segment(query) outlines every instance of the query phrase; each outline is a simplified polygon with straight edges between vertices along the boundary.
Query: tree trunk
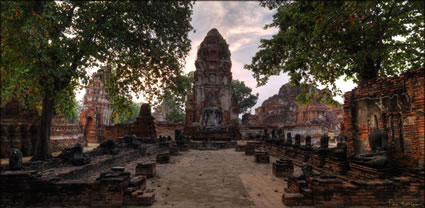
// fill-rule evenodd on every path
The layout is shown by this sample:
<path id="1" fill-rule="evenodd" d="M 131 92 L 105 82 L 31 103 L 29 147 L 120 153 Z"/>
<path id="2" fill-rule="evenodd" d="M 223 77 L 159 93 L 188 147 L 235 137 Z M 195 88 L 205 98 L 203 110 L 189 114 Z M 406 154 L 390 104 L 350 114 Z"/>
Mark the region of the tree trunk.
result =
<path id="1" fill-rule="evenodd" d="M 35 151 L 33 155 L 31 160 L 33 161 L 42 160 L 46 160 L 50 158 L 51 158 L 51 154 L 49 152 L 49 145 L 51 126 L 51 120 L 53 115 L 54 107 L 54 100 L 51 96 L 51 92 L 48 91 L 50 90 L 46 90 L 46 93 L 43 99 L 41 121 L 39 133 L 39 137 L 36 143 Z"/>

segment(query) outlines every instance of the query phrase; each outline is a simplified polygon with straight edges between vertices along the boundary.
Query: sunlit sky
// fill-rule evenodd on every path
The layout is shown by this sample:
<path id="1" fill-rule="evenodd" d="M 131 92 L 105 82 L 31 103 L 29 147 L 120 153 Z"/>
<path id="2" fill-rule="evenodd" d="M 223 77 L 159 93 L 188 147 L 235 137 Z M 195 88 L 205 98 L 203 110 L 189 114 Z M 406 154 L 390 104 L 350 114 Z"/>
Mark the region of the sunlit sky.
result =
<path id="1" fill-rule="evenodd" d="M 233 78 L 245 82 L 245 84 L 253 89 L 253 93 L 259 93 L 259 98 L 257 103 L 252 109 L 252 114 L 255 108 L 261 105 L 264 100 L 278 93 L 280 87 L 289 81 L 289 77 L 283 73 L 278 76 L 271 77 L 266 85 L 258 87 L 251 71 L 244 69 L 243 66 L 250 63 L 252 58 L 258 50 L 261 38 L 266 39 L 270 38 L 279 31 L 275 28 L 264 30 L 264 25 L 272 22 L 273 15 L 276 11 L 261 7 L 258 2 L 254 1 L 245 2 L 243 1 L 205 1 L 201 2 L 197 1 L 194 6 L 193 14 L 191 23 L 195 31 L 190 32 L 189 37 L 192 41 L 192 48 L 186 60 L 185 72 L 194 71 L 195 67 L 194 63 L 196 58 L 197 49 L 209 30 L 216 28 L 227 42 L 231 53 L 232 69 Z M 351 82 L 346 82 L 339 80 L 336 85 L 344 92 L 354 89 L 355 85 Z M 77 92 L 77 99 L 82 100 L 85 90 Z M 338 101 L 343 102 L 342 97 L 336 97 Z M 140 103 L 143 99 L 134 100 Z"/>

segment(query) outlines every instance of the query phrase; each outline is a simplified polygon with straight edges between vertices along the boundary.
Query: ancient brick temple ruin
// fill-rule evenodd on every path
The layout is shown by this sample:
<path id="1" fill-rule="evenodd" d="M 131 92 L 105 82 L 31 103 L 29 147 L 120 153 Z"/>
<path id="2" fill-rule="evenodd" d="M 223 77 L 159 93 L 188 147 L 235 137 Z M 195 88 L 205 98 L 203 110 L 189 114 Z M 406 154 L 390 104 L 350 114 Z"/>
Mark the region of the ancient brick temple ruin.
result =
<path id="1" fill-rule="evenodd" d="M 230 54 L 227 43 L 220 34 L 217 29 L 212 29 L 207 34 L 200 46 L 195 63 L 196 70 L 194 77 L 193 93 L 188 95 L 188 100 L 186 104 L 186 116 L 184 134 L 191 137 L 200 140 L 209 138 L 219 140 L 227 140 L 236 139 L 240 137 L 238 126 L 239 105 L 232 95 L 232 88 L 231 86 L 232 78 Z"/>
<path id="2" fill-rule="evenodd" d="M 104 126 L 108 126 L 113 125 L 113 120 L 111 116 L 112 112 L 106 93 L 103 88 L 103 84 L 108 72 L 107 68 L 103 68 L 106 75 L 101 76 L 96 73 L 92 74 L 92 82 L 86 88 L 86 93 L 83 99 L 83 109 L 80 115 L 80 123 L 83 127 L 84 134 L 87 138 L 88 142 L 96 142 L 100 141 L 104 139 Z"/>
<path id="3" fill-rule="evenodd" d="M 104 134 L 103 137 L 106 138 L 111 137 L 116 140 L 118 140 L 126 135 L 131 135 L 135 134 L 137 137 L 147 139 L 145 138 L 149 138 L 156 137 L 156 127 L 154 122 L 154 118 L 151 113 L 150 105 L 146 103 L 141 105 L 138 117 L 137 117 L 135 122 L 131 123 L 121 124 L 116 124 L 112 126 L 105 126 Z"/>
<path id="4" fill-rule="evenodd" d="M 1 124 L 0 145 L 0 157 L 5 158 L 9 157 L 10 150 L 13 148 L 19 148 L 22 152 L 24 156 L 28 156 L 33 154 L 38 134 L 40 122 L 40 118 L 36 109 L 24 110 L 19 107 L 19 101 L 12 101 L 3 108 L 1 108 L 1 116 L 0 120 Z"/>
<path id="5" fill-rule="evenodd" d="M 287 185 L 282 196 L 283 203 L 288 206 L 307 206 L 338 207 L 361 206 L 406 207 L 420 207 L 424 206 L 425 184 L 425 115 L 425 68 L 415 70 L 411 70 L 397 77 L 380 79 L 374 82 L 365 83 L 345 94 L 344 107 L 344 133 L 338 137 L 338 144 L 336 148 L 328 148 L 327 137 L 320 138 L 320 148 L 311 148 L 306 144 L 300 147 L 293 145 L 283 146 L 264 142 L 265 148 L 273 155 L 285 161 L 292 161 L 291 164 L 277 161 L 274 166 L 278 166 L 286 173 Z M 297 166 L 292 170 L 292 165 Z"/>
<path id="6" fill-rule="evenodd" d="M 331 107 L 327 104 L 323 104 L 314 99 L 309 103 L 305 105 L 302 105 L 296 101 L 296 97 L 301 93 L 301 89 L 295 86 L 291 86 L 286 84 L 280 88 L 278 93 L 264 101 L 261 106 L 255 109 L 255 115 L 245 114 L 242 120 L 243 124 L 241 128 L 241 132 L 245 138 L 254 137 L 258 134 L 262 135 L 264 129 L 270 129 L 269 134 L 273 128 L 274 129 L 280 128 L 284 132 L 289 132 L 293 135 L 297 134 L 304 135 L 310 135 L 314 139 L 318 140 L 322 134 L 327 133 L 334 135 L 338 134 L 340 130 L 340 124 L 343 119 L 343 111 L 342 107 Z"/>
<path id="7" fill-rule="evenodd" d="M 39 128 L 41 119 L 37 110 L 35 109 L 23 109 L 18 101 L 12 101 L 3 108 L 1 108 L 1 114 L 0 121 L 1 127 L 0 142 L 1 146 L 0 151 L 0 158 L 5 158 L 9 157 L 10 150 L 13 148 L 17 148 L 21 150 L 24 156 L 30 156 L 33 154 L 37 139 L 38 139 Z M 59 115 L 53 115 L 52 120 L 49 149 L 50 152 L 56 152 L 79 143 L 85 145 L 86 141 L 83 136 L 82 127 L 77 124 L 70 124 L 66 122 L 63 116 Z"/>
<path id="8" fill-rule="evenodd" d="M 154 118 L 151 113 L 150 105 L 145 103 L 141 105 L 139 116 L 137 117 L 135 122 L 132 124 L 132 128 L 131 129 L 130 134 L 134 134 L 138 137 L 156 137 L 156 133 L 154 121 Z"/>

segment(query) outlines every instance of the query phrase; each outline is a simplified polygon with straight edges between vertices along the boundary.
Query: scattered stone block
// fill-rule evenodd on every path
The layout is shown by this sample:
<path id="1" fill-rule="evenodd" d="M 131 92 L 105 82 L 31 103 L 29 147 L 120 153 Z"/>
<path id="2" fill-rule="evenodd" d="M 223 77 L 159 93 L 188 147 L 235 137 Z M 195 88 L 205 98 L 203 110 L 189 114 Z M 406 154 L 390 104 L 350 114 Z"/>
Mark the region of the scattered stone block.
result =
<path id="1" fill-rule="evenodd" d="M 164 153 L 161 153 L 157 154 L 156 162 L 161 164 L 168 163 L 169 163 L 170 159 L 170 153 L 168 152 Z"/>
<path id="2" fill-rule="evenodd" d="M 176 156 L 177 155 L 178 155 L 179 150 L 177 146 L 171 146 L 169 149 L 170 155 Z"/>
<path id="3" fill-rule="evenodd" d="M 245 154 L 248 155 L 255 155 L 255 146 L 253 145 L 247 145 L 245 149 Z"/>
<path id="4" fill-rule="evenodd" d="M 270 161 L 269 153 L 266 151 L 256 151 L 255 154 L 255 162 L 260 163 L 269 163 Z"/>
<path id="5" fill-rule="evenodd" d="M 247 145 L 243 144 L 237 144 L 235 148 L 235 151 L 238 152 L 245 152 L 245 150 Z"/>
<path id="6" fill-rule="evenodd" d="M 155 162 L 152 162 L 148 163 L 139 163 L 136 167 L 135 175 L 137 176 L 141 175 L 145 176 L 149 178 L 155 176 L 156 172 L 156 164 Z"/>

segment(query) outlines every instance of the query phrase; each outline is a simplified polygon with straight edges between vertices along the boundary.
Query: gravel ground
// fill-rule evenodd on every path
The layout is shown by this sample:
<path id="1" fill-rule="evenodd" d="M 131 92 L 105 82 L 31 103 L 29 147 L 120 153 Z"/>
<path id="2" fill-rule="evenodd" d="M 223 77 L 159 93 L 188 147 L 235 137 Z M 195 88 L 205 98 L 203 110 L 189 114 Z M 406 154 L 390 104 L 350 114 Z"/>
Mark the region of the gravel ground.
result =
<path id="1" fill-rule="evenodd" d="M 157 164 L 157 176 L 148 180 L 147 189 L 155 189 L 155 193 L 156 201 L 152 207 L 168 207 L 195 208 L 258 207 L 264 208 L 271 207 L 285 207 L 281 200 L 283 189 L 287 185 L 283 179 L 274 177 L 271 172 L 271 168 L 272 164 L 262 164 L 254 163 L 254 156 L 247 156 L 242 152 L 237 152 L 233 149 L 225 149 L 227 150 L 207 151 L 191 150 L 188 152 L 183 152 L 178 156 L 172 156 L 170 164 Z M 128 164 L 128 168 L 133 174 L 135 164 Z M 271 158 L 272 163 L 276 159 Z"/>

